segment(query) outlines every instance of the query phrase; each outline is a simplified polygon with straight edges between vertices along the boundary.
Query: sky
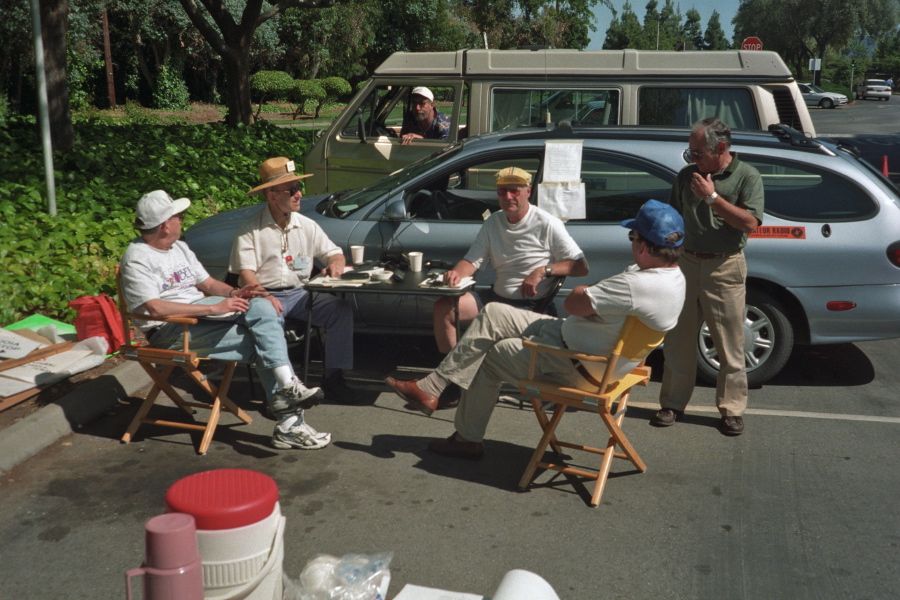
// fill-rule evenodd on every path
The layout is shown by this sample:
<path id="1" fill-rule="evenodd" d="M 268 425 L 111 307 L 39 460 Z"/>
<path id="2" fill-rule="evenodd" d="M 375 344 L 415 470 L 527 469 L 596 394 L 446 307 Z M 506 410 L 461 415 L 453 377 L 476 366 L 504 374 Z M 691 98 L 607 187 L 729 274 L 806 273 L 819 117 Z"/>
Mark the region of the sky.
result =
<path id="1" fill-rule="evenodd" d="M 709 19 L 714 9 L 719 13 L 720 23 L 729 41 L 733 35 L 733 27 L 731 22 L 737 11 L 740 0 L 674 0 L 673 4 L 680 9 L 682 16 L 693 7 L 701 14 L 701 27 L 704 32 Z M 597 31 L 591 33 L 591 42 L 587 49 L 597 50 L 601 49 L 606 36 L 606 31 L 612 19 L 612 12 L 604 6 L 598 5 L 595 11 L 595 24 Z M 642 23 L 647 0 L 631 0 L 632 9 Z M 627 0 L 612 0 L 612 3 L 620 13 Z M 658 0 L 659 8 L 665 4 L 665 0 Z"/>

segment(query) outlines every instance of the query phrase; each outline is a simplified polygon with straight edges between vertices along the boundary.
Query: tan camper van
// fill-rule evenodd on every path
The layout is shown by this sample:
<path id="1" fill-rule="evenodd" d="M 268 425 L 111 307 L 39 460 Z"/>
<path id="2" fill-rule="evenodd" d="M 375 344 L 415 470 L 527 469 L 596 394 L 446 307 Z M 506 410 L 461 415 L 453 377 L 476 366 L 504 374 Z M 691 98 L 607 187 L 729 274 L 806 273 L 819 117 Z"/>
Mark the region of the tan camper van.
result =
<path id="1" fill-rule="evenodd" d="M 688 126 L 702 117 L 717 116 L 736 130 L 765 130 L 772 124 L 783 123 L 814 137 L 815 132 L 806 106 L 791 72 L 777 53 L 765 51 L 587 51 L 545 49 L 537 50 L 465 50 L 450 52 L 393 54 L 376 71 L 305 156 L 304 170 L 317 176 L 307 180 L 308 193 L 322 193 L 366 185 L 461 138 L 494 131 L 537 128 L 564 121 L 600 127 L 619 125 Z M 417 140 L 404 147 L 399 137 L 404 115 L 409 111 L 412 88 L 425 85 L 433 92 L 436 108 L 451 120 L 448 140 Z"/>

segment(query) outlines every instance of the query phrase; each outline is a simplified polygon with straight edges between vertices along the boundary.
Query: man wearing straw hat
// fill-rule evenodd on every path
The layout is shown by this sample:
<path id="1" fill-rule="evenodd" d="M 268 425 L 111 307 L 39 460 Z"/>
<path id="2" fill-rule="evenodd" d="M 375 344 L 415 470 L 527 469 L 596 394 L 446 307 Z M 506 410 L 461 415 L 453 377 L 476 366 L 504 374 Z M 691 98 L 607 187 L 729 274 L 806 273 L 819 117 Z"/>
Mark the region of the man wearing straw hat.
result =
<path id="1" fill-rule="evenodd" d="M 180 240 L 183 215 L 191 203 L 186 197 L 174 201 L 165 191 L 157 190 L 144 195 L 138 203 L 135 222 L 141 235 L 130 243 L 120 262 L 124 298 L 130 312 L 148 315 L 147 321 L 134 321 L 154 347 L 176 349 L 182 344 L 182 325 L 158 320 L 170 317 L 198 317 L 198 323 L 190 326 L 191 350 L 202 357 L 256 364 L 270 410 L 278 420 L 271 443 L 277 448 L 320 449 L 330 444 L 331 434 L 318 432 L 305 421 L 303 410 L 319 403 L 323 396 L 320 388 L 306 388 L 296 376 L 290 363 L 281 323 L 271 303 L 260 297 L 265 292 L 251 284 L 238 290 L 210 276 L 187 245 Z"/>
<path id="2" fill-rule="evenodd" d="M 294 161 L 284 157 L 267 159 L 259 166 L 260 184 L 249 191 L 248 195 L 263 194 L 267 202 L 240 227 L 234 240 L 230 262 L 230 271 L 239 275 L 242 285 L 259 285 L 269 293 L 268 297 L 280 316 L 306 322 L 311 295 L 304 288 L 304 283 L 309 280 L 315 259 L 324 265 L 324 274 L 340 278 L 346 267 L 345 258 L 340 248 L 331 241 L 317 223 L 299 213 L 302 194 L 299 181 L 312 175 L 297 173 Z M 325 328 L 325 367 L 322 385 L 326 399 L 343 404 L 357 404 L 360 397 L 344 381 L 343 371 L 353 369 L 353 313 L 348 301 L 327 294 L 315 294 L 312 307 L 312 325 Z"/>

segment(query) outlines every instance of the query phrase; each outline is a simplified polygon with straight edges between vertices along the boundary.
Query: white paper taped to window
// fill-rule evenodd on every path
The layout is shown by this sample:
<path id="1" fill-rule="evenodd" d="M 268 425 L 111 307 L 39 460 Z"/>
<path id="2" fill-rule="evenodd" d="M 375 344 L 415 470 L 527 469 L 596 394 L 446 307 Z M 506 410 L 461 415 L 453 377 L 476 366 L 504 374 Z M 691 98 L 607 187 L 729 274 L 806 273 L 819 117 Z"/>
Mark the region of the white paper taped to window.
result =
<path id="1" fill-rule="evenodd" d="M 583 182 L 577 181 L 569 182 L 556 182 L 542 183 L 538 185 L 538 206 L 553 215 L 565 221 L 572 219 L 585 219 L 586 215 L 585 186 Z"/>
<path id="2" fill-rule="evenodd" d="M 546 141 L 545 146 L 545 157 L 542 181 L 547 182 L 572 182 L 581 180 L 582 146 L 582 139 L 573 141 Z"/>

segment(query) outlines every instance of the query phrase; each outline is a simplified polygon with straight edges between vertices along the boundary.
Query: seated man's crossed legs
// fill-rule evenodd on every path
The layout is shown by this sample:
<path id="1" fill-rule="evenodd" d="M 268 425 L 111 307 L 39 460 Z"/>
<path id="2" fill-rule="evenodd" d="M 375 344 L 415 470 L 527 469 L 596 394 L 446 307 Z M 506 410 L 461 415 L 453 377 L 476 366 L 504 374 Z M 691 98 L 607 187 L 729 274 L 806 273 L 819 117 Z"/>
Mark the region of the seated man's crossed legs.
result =
<path id="1" fill-rule="evenodd" d="M 523 348 L 522 338 L 532 338 L 551 345 L 562 345 L 561 327 L 563 320 L 492 302 L 477 315 L 457 346 L 450 352 L 432 374 L 418 381 L 402 381 L 389 377 L 385 380 L 397 393 L 429 416 L 437 408 L 439 395 L 448 385 L 457 384 L 464 390 L 455 418 L 456 432 L 447 439 L 431 440 L 428 449 L 444 455 L 475 459 L 483 457 L 483 440 L 485 431 L 498 398 L 501 385 L 505 382 L 514 385 L 528 374 L 531 352 Z M 562 357 L 542 356 L 537 365 L 542 377 L 575 386 L 586 385 L 569 360 Z"/>

